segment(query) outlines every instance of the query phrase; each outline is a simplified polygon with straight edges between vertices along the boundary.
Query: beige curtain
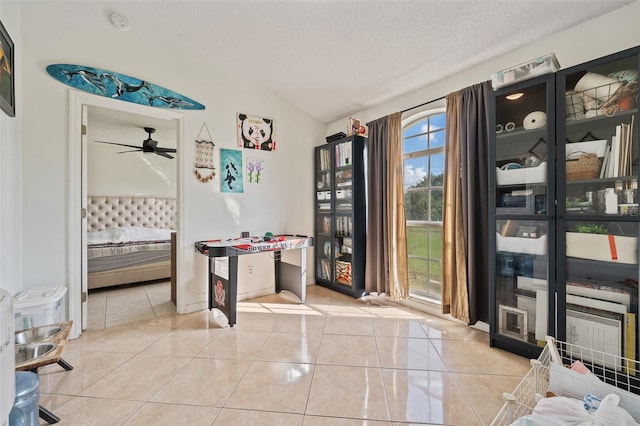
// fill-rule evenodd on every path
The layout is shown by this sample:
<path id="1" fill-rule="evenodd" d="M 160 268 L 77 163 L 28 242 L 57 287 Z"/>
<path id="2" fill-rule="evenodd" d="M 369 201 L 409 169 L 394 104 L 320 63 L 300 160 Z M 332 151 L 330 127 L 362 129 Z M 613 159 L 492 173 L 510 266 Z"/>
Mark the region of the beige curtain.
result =
<path id="1" fill-rule="evenodd" d="M 365 290 L 369 293 L 385 293 L 395 300 L 408 299 L 408 263 L 407 259 L 402 160 L 401 113 L 396 113 L 368 123 L 369 135 L 367 151 L 367 245 L 365 273 Z"/>
<path id="2" fill-rule="evenodd" d="M 463 209 L 461 196 L 460 149 L 460 124 L 461 118 L 460 107 L 461 97 L 460 92 L 450 94 L 446 98 L 446 126 L 447 142 L 445 146 L 445 160 L 443 223 L 443 242 L 442 299 L 442 312 L 469 323 L 469 311 L 467 287 L 467 276 L 466 247 L 462 223 Z"/>
<path id="3" fill-rule="evenodd" d="M 387 214 L 389 226 L 388 232 L 389 236 L 388 242 L 389 258 L 389 275 L 391 290 L 391 297 L 395 300 L 403 300 L 409 298 L 408 271 L 407 240 L 404 201 L 402 146 L 402 136 L 401 113 L 396 113 L 389 116 L 388 166 L 387 177 L 387 191 L 388 195 L 387 206 Z"/>

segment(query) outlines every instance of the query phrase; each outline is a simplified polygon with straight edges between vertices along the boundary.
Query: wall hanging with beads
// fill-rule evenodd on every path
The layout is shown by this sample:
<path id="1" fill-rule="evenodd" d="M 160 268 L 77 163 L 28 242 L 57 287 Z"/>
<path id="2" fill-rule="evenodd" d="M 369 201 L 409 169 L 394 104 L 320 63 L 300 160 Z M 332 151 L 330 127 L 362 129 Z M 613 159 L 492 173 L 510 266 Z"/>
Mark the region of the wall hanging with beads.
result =
<path id="1" fill-rule="evenodd" d="M 215 146 L 208 128 L 204 122 L 195 141 L 195 151 L 194 174 L 199 181 L 203 183 L 207 183 L 213 179 L 216 175 L 216 171 L 214 163 L 214 150 Z M 203 131 L 206 132 L 207 139 L 203 137 Z"/>

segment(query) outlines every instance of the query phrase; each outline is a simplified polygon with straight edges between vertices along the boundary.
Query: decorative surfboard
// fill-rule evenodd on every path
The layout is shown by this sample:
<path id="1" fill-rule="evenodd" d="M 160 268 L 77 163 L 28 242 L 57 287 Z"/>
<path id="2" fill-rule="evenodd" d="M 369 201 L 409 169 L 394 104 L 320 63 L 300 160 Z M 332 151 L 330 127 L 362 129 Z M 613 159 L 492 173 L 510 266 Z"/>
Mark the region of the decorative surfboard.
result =
<path id="1" fill-rule="evenodd" d="M 141 79 L 114 72 L 81 65 L 63 64 L 53 64 L 46 67 L 47 72 L 57 80 L 67 85 L 80 90 L 101 96 L 154 107 L 187 110 L 203 110 L 205 106 L 181 94 Z"/>

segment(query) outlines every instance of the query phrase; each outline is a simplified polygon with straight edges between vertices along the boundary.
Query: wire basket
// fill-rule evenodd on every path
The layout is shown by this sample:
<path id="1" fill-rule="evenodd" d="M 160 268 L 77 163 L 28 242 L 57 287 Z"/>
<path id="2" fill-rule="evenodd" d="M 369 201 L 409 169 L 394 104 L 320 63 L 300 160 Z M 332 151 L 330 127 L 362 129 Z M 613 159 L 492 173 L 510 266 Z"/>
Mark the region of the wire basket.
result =
<path id="1" fill-rule="evenodd" d="M 568 181 L 594 179 L 600 176 L 599 174 L 601 163 L 596 153 L 582 154 L 577 160 L 566 161 L 566 180 Z"/>
<path id="2" fill-rule="evenodd" d="M 577 120 L 601 116 L 612 116 L 621 111 L 625 111 L 634 108 L 638 105 L 638 84 L 635 82 L 618 82 L 606 84 L 581 91 L 568 91 L 566 94 L 566 120 Z"/>
<path id="3" fill-rule="evenodd" d="M 537 360 L 531 360 L 532 367 L 512 392 L 503 394 L 505 403 L 492 422 L 491 426 L 509 425 L 521 417 L 534 413 L 538 398 L 543 397 L 550 392 L 554 395 L 582 399 L 589 392 L 601 398 L 613 392 L 620 397 L 620 407 L 625 409 L 636 421 L 640 421 L 640 362 L 631 359 L 560 341 L 547 336 L 547 343 Z M 566 367 L 579 360 L 592 374 L 584 375 Z"/>

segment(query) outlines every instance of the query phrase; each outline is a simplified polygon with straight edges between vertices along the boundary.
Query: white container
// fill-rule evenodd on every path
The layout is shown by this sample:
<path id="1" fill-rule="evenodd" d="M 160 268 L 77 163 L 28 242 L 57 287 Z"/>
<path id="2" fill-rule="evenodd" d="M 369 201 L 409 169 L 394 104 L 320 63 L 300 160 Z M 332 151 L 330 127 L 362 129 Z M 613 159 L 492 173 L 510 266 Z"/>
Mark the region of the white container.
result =
<path id="1" fill-rule="evenodd" d="M 528 184 L 542 183 L 546 183 L 547 167 L 547 162 L 543 162 L 535 167 L 526 167 L 515 169 L 511 169 L 503 170 L 499 168 L 496 168 L 496 177 L 498 185 Z"/>
<path id="2" fill-rule="evenodd" d="M 496 232 L 496 245 L 497 251 L 537 255 L 547 255 L 547 235 L 543 235 L 538 238 L 505 237 Z"/>
<path id="3" fill-rule="evenodd" d="M 18 293 L 14 298 L 15 330 L 20 330 L 63 322 L 65 319 L 65 296 L 67 288 L 63 286 L 57 286 L 55 287 L 30 290 Z"/>
<path id="4" fill-rule="evenodd" d="M 605 188 L 605 214 L 618 214 L 618 198 L 615 192 L 614 188 Z"/>
<path id="5" fill-rule="evenodd" d="M 550 54 L 540 57 L 531 60 L 503 70 L 491 75 L 492 85 L 494 89 L 496 89 L 520 81 L 532 78 L 540 75 L 557 71 L 560 67 L 554 52 Z"/>
<path id="6" fill-rule="evenodd" d="M 585 259 L 628 264 L 637 264 L 638 260 L 638 246 L 637 237 L 613 235 L 613 242 L 610 241 L 609 235 L 571 232 L 566 232 L 566 256 Z"/>

